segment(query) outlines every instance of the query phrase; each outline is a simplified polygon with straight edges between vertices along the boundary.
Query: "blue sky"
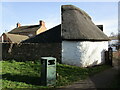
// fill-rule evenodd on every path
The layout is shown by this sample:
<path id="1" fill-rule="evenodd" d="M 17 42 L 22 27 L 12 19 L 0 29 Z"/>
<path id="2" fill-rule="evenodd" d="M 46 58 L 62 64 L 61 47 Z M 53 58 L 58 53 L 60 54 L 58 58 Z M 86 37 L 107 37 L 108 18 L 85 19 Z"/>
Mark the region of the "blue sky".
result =
<path id="1" fill-rule="evenodd" d="M 16 27 L 16 23 L 18 22 L 22 24 L 20 25 L 31 25 L 38 24 L 40 19 L 46 22 L 46 26 L 48 29 L 53 27 L 61 23 L 61 5 L 68 5 L 66 4 L 74 5 L 80 8 L 86 12 L 92 17 L 92 21 L 96 24 L 103 24 L 104 26 L 104 32 L 109 36 L 111 32 L 117 33 L 118 29 L 118 3 L 116 2 L 2 2 L 0 6 L 3 6 L 0 8 L 2 11 L 2 24 L 0 30 L 0 34 L 3 34 L 1 33 L 9 31 Z"/>
<path id="2" fill-rule="evenodd" d="M 118 28 L 119 26 L 118 30 L 119 28 L 119 35 L 120 33 L 120 1 L 118 4 Z"/>

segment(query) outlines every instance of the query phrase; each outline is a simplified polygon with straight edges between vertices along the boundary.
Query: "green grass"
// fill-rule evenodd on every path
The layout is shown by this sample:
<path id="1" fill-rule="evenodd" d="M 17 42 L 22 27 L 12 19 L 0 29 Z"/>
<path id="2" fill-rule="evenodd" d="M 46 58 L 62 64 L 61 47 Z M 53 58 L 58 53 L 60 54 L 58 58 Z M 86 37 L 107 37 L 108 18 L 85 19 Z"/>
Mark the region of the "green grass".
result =
<path id="1" fill-rule="evenodd" d="M 0 61 L 2 64 L 2 88 L 50 88 L 46 86 L 41 86 L 40 83 L 40 72 L 41 70 L 40 66 L 41 66 L 39 62 L 37 61 L 35 61 L 17 62 L 13 60 L 11 61 Z M 82 68 L 74 66 L 67 65 L 61 64 L 57 64 L 57 75 L 56 86 L 53 87 L 56 87 L 68 85 L 76 81 L 87 78 L 88 76 L 93 75 L 96 73 L 100 72 L 108 68 L 110 68 L 110 66 L 105 65 L 99 66 L 88 68 Z"/>

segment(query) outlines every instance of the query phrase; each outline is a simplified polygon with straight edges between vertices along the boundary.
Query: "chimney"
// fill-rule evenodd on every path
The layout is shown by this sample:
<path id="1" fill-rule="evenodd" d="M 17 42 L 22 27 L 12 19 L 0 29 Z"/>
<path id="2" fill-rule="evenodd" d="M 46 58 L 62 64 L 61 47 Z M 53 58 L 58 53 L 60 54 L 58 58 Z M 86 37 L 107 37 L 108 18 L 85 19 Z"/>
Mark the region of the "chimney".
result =
<path id="1" fill-rule="evenodd" d="M 41 20 L 39 22 L 40 27 L 41 26 L 45 26 L 45 22 Z"/>
<path id="2" fill-rule="evenodd" d="M 95 25 L 102 31 L 103 31 L 103 25 Z"/>
<path id="3" fill-rule="evenodd" d="M 20 27 L 22 25 L 19 23 L 17 23 L 17 27 Z"/>

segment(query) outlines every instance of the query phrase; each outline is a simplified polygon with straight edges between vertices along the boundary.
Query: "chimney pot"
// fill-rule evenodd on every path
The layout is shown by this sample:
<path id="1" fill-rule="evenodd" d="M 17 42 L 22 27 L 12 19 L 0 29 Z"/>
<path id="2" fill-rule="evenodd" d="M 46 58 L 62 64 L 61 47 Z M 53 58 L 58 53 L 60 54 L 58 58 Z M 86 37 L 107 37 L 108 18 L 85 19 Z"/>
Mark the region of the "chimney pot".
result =
<path id="1" fill-rule="evenodd" d="M 17 27 L 20 27 L 22 25 L 19 23 L 17 23 Z"/>
<path id="2" fill-rule="evenodd" d="M 39 22 L 40 27 L 41 26 L 45 26 L 45 22 L 41 20 Z"/>

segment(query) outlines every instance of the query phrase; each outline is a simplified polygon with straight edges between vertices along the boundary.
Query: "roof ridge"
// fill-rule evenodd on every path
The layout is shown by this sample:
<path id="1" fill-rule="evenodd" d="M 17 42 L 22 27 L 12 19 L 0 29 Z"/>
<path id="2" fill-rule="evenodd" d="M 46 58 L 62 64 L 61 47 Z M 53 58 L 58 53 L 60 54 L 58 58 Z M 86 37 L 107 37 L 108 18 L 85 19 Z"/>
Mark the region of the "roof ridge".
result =
<path id="1" fill-rule="evenodd" d="M 62 5 L 62 12 L 64 7 L 64 10 L 76 10 L 80 12 L 81 14 L 85 16 L 91 20 L 91 17 L 83 10 L 75 6 L 71 5 Z"/>

